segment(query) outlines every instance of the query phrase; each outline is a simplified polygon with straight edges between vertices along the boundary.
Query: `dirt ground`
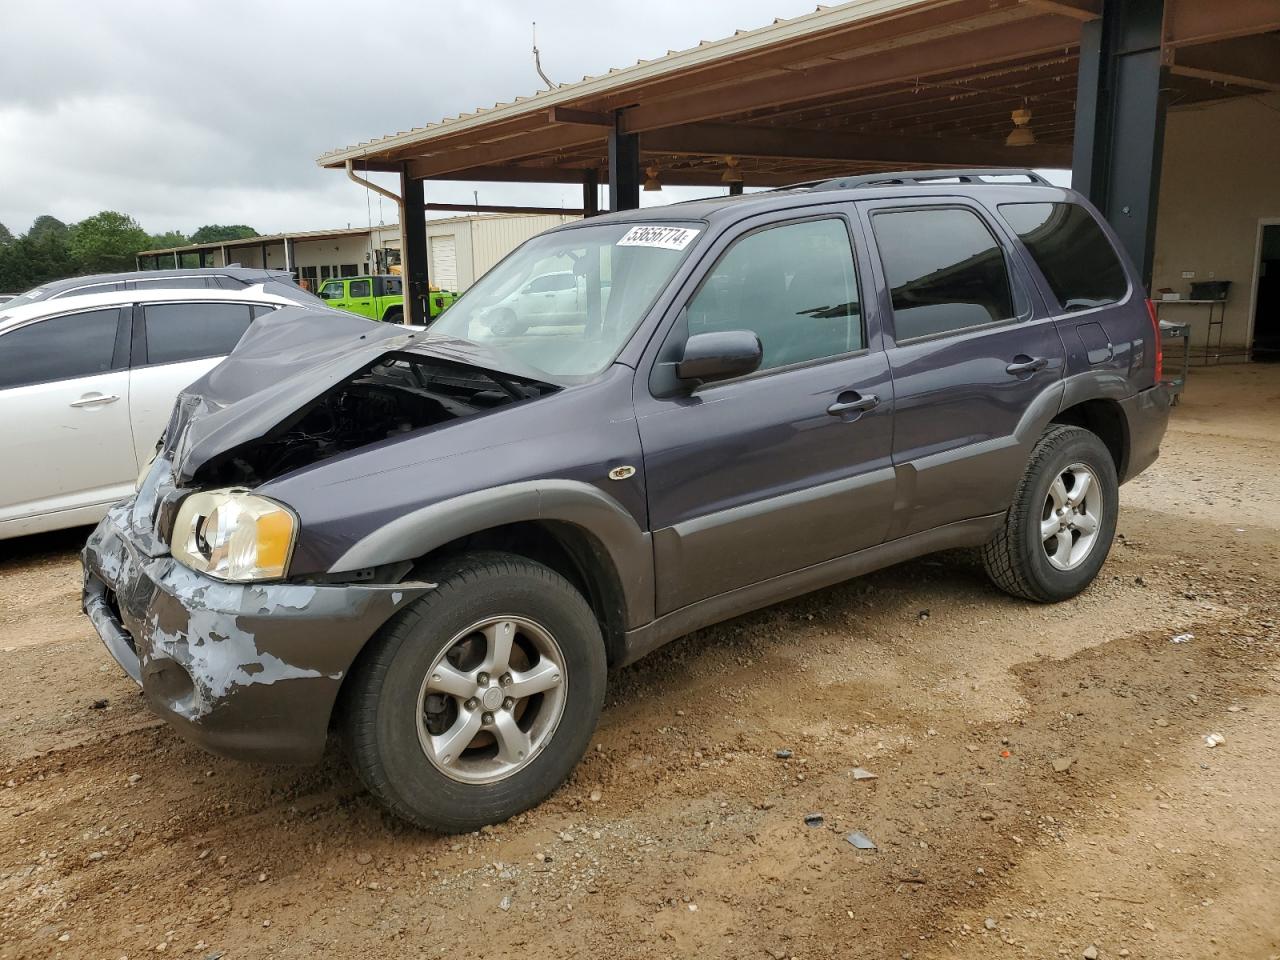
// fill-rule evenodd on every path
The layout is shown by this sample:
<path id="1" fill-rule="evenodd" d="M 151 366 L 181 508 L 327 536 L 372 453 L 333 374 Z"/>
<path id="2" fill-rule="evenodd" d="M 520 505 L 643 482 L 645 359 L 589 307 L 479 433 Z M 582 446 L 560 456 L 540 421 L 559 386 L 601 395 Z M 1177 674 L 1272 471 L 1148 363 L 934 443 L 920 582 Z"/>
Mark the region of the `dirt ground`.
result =
<path id="1" fill-rule="evenodd" d="M 952 554 L 910 563 L 694 634 L 615 676 L 599 735 L 574 777 L 543 806 L 496 829 L 452 839 L 418 833 L 384 817 L 335 754 L 316 769 L 252 767 L 203 755 L 153 720 L 78 612 L 78 531 L 0 544 L 0 957 L 134 958 L 155 953 L 202 957 L 516 957 L 887 958 L 1092 957 L 1280 957 L 1280 365 L 1196 370 L 1157 466 L 1125 488 L 1118 537 L 1098 582 L 1076 601 L 1046 608 L 1012 600 L 989 586 L 971 554 Z M 859 852 L 844 838 L 861 830 L 879 849 Z M 859 766 L 879 779 L 854 779 Z"/>

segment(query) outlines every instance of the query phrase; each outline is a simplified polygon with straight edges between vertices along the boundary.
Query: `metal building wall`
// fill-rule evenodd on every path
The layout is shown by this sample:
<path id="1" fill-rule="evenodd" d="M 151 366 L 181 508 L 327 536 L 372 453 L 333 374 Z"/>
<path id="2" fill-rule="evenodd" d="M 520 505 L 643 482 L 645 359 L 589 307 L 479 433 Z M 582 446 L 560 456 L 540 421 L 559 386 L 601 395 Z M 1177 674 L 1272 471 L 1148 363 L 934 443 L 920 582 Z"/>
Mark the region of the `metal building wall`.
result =
<path id="1" fill-rule="evenodd" d="M 436 221 L 427 220 L 428 256 L 432 245 L 439 237 L 450 236 L 454 237 L 457 281 L 456 293 L 464 291 L 474 282 L 471 266 L 472 232 L 471 220 L 464 218 L 450 218 Z M 436 276 L 432 275 L 430 279 L 431 284 L 439 286 Z"/>
<path id="2" fill-rule="evenodd" d="M 571 215 L 520 215 L 479 217 L 471 219 L 471 260 L 472 282 L 480 277 L 512 250 L 526 240 L 544 231 L 579 218 Z M 463 268 L 461 262 L 464 254 L 460 243 L 458 252 L 460 280 Z"/>

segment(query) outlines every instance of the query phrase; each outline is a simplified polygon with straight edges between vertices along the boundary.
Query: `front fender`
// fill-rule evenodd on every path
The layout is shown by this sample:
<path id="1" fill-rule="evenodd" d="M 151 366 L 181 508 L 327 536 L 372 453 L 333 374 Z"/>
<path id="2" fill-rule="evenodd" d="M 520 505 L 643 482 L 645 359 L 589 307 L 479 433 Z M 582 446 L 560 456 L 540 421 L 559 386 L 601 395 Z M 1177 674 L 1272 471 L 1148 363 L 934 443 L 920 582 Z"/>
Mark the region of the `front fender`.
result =
<path id="1" fill-rule="evenodd" d="M 419 558 L 442 546 L 466 536 L 511 523 L 534 521 L 558 521 L 578 526 L 600 542 L 613 566 L 626 603 L 625 621 L 629 629 L 654 619 L 653 560 L 649 534 L 641 529 L 632 516 L 612 498 L 590 484 L 565 480 L 533 480 L 504 485 L 459 496 L 406 513 L 354 543 L 331 567 L 329 573 L 339 573 Z"/>

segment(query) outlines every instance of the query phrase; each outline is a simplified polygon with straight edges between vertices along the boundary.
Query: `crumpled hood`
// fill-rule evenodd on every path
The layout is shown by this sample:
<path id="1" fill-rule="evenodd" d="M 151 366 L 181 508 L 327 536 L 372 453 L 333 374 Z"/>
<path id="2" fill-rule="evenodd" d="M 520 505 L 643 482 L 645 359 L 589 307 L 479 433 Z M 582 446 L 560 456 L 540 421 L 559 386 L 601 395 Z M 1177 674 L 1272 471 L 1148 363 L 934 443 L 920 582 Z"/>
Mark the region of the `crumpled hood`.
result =
<path id="1" fill-rule="evenodd" d="M 164 439 L 164 451 L 174 464 L 174 481 L 180 486 L 188 484 L 204 464 L 217 455 L 260 438 L 294 412 L 315 400 L 331 387 L 392 352 L 412 353 L 465 364 L 490 372 L 537 380 L 546 376 L 466 340 L 431 335 L 427 332 L 368 320 L 335 310 L 287 307 L 256 319 L 228 358 L 180 393 Z"/>

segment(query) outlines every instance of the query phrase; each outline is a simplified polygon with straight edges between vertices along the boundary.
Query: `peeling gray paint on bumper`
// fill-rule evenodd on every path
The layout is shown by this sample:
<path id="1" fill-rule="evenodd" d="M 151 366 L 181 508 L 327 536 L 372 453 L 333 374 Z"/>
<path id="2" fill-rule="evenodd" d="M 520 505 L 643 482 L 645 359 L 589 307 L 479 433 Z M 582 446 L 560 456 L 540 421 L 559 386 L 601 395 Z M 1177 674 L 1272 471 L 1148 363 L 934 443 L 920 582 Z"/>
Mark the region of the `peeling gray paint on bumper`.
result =
<path id="1" fill-rule="evenodd" d="M 431 588 L 424 584 L 361 585 L 227 584 L 191 571 L 167 555 L 151 556 L 129 530 L 130 501 L 113 507 L 91 536 L 81 556 L 84 569 L 83 608 L 112 656 L 142 689 L 152 710 L 189 740 L 210 751 L 235 758 L 282 762 L 314 762 L 323 754 L 329 721 L 341 683 L 362 646 L 392 615 Z"/>

